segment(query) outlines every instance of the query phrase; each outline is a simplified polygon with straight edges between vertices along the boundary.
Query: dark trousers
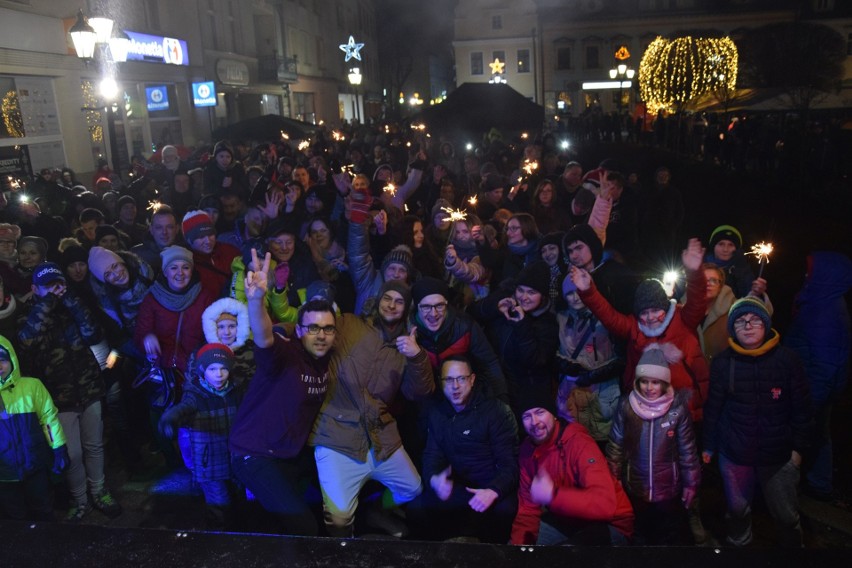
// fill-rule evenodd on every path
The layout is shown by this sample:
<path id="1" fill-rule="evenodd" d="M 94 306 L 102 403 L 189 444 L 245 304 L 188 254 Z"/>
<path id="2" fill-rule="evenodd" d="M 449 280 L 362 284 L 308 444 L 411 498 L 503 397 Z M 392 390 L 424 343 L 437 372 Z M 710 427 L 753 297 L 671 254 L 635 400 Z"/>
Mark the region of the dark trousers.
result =
<path id="1" fill-rule="evenodd" d="M 686 544 L 685 534 L 686 524 L 686 510 L 679 498 L 658 502 L 650 503 L 631 498 L 635 516 L 635 524 L 634 543 L 642 545 L 681 545 Z"/>
<path id="2" fill-rule="evenodd" d="M 487 511 L 480 513 L 471 509 L 467 502 L 473 497 L 462 483 L 455 483 L 450 498 L 446 501 L 441 501 L 430 486 L 426 486 L 421 495 L 407 505 L 407 517 L 416 536 L 426 540 L 443 540 L 454 537 L 463 536 L 477 537 L 482 542 L 505 544 L 509 539 L 512 524 L 517 511 L 517 493 L 513 492 L 495 501 Z"/>
<path id="3" fill-rule="evenodd" d="M 282 524 L 282 533 L 292 535 L 315 536 L 319 533 L 317 519 L 306 501 L 302 481 L 309 479 L 313 460 L 304 452 L 298 456 L 288 459 L 233 455 L 231 463 L 234 475 L 252 493 L 263 508 L 277 516 Z"/>
<path id="4" fill-rule="evenodd" d="M 28 474 L 19 482 L 0 482 L 0 507 L 3 513 L 3 517 L 19 520 L 54 521 L 52 505 L 52 490 L 47 469 L 42 468 Z"/>

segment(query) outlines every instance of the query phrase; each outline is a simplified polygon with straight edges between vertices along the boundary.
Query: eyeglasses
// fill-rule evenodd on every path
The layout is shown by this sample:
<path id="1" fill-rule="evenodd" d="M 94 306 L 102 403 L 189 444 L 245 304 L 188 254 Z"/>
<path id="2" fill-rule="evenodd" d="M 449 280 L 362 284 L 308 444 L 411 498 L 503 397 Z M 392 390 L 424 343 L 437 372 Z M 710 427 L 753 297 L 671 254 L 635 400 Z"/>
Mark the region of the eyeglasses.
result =
<path id="1" fill-rule="evenodd" d="M 740 319 L 734 322 L 733 326 L 735 330 L 742 330 L 748 328 L 764 328 L 764 324 L 763 320 L 755 318 L 757 319 Z"/>
<path id="2" fill-rule="evenodd" d="M 715 278 L 707 278 L 707 284 L 714 285 L 718 285 L 722 282 L 719 279 Z"/>
<path id="3" fill-rule="evenodd" d="M 419 304 L 418 307 L 421 313 L 426 314 L 430 313 L 433 309 L 437 314 L 443 314 L 449 304 L 446 302 L 435 304 Z"/>
<path id="4" fill-rule="evenodd" d="M 506 231 L 509 232 L 521 231 L 521 227 L 516 225 L 515 226 L 509 225 L 506 226 Z"/>
<path id="5" fill-rule="evenodd" d="M 468 381 L 471 376 L 471 374 L 467 375 L 452 377 L 442 377 L 442 382 L 446 385 L 459 385 L 464 384 Z"/>
<path id="6" fill-rule="evenodd" d="M 326 335 L 334 335 L 336 332 L 336 327 L 332 325 L 320 326 L 315 324 L 311 324 L 306 326 L 300 324 L 299 327 L 306 329 L 309 335 L 318 335 L 322 331 Z"/>

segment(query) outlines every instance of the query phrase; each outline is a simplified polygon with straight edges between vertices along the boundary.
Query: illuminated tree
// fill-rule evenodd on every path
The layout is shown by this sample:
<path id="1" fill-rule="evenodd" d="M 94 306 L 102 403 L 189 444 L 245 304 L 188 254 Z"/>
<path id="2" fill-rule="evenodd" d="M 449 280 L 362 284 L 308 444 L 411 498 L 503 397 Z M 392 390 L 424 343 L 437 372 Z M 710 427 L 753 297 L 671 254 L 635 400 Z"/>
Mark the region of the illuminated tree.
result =
<path id="1" fill-rule="evenodd" d="M 738 59 L 737 47 L 730 38 L 701 38 L 687 36 L 669 40 L 659 36 L 650 44 L 643 55 L 639 69 L 640 94 L 652 112 L 662 108 L 681 110 L 691 101 L 705 94 L 720 91 L 733 92 L 736 86 Z"/>

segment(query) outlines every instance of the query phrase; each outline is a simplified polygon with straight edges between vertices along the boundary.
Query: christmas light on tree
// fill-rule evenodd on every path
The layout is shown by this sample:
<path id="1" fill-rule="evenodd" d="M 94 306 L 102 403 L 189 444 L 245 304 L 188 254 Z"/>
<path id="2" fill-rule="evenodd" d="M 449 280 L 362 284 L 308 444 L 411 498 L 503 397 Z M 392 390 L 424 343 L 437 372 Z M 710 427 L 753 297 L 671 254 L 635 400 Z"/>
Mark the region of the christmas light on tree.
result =
<path id="1" fill-rule="evenodd" d="M 651 112 L 664 108 L 679 107 L 706 93 L 723 89 L 729 92 L 734 92 L 738 67 L 738 53 L 735 43 L 729 38 L 697 38 L 688 36 L 669 40 L 658 36 L 644 52 L 639 69 L 640 94 Z"/>

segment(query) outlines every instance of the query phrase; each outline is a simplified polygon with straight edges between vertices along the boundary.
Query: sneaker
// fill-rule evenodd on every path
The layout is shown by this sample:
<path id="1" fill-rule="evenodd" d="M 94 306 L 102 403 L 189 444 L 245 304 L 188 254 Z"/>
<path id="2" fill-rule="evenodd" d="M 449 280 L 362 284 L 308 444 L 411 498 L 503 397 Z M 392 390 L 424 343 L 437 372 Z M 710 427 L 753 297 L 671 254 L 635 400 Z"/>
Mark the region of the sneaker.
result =
<path id="1" fill-rule="evenodd" d="M 108 490 L 104 489 L 98 494 L 93 497 L 94 507 L 111 519 L 118 517 L 123 512 L 121 507 Z"/>
<path id="2" fill-rule="evenodd" d="M 88 501 L 82 504 L 78 504 L 70 508 L 65 518 L 65 522 L 76 523 L 81 521 L 85 515 L 92 511 L 92 506 Z"/>

